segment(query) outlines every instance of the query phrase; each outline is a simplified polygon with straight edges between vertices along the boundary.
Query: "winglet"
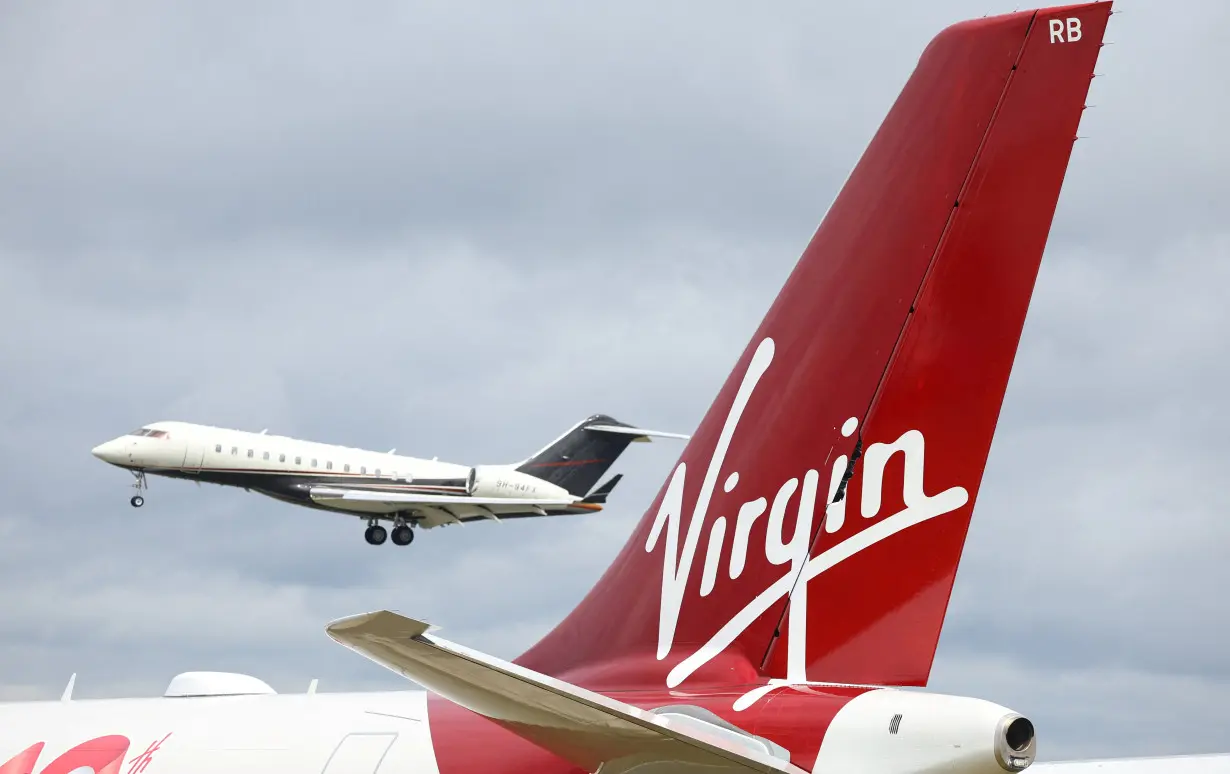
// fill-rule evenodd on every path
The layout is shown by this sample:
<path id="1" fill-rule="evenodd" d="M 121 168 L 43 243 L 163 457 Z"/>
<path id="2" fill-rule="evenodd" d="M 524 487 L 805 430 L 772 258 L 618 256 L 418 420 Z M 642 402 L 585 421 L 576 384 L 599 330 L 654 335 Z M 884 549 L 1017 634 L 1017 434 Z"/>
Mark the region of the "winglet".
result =
<path id="1" fill-rule="evenodd" d="M 438 628 L 428 623 L 408 618 L 390 611 L 379 611 L 346 617 L 330 623 L 325 629 L 331 638 L 349 647 L 352 640 L 359 638 L 413 639 Z"/>
<path id="2" fill-rule="evenodd" d="M 64 690 L 60 699 L 63 702 L 70 701 L 75 684 L 77 673 L 72 673 L 67 685 Z"/>

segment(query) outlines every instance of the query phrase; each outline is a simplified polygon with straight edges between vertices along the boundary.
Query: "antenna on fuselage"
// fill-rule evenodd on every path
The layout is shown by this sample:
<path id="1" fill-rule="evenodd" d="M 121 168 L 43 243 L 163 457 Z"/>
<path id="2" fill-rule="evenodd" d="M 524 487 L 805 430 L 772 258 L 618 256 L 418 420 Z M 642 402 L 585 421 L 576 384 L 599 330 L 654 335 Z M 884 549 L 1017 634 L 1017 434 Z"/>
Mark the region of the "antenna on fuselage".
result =
<path id="1" fill-rule="evenodd" d="M 266 429 L 262 429 L 259 434 L 261 435 L 265 435 L 267 432 L 268 428 L 264 428 Z"/>
<path id="2" fill-rule="evenodd" d="M 315 695 L 319 680 L 315 678 L 311 680 L 307 690 L 307 695 Z"/>
<path id="3" fill-rule="evenodd" d="M 386 453 L 389 454 L 393 454 L 396 452 L 396 448 L 392 448 Z"/>
<path id="4" fill-rule="evenodd" d="M 75 684 L 77 673 L 72 673 L 66 687 L 63 692 L 60 701 L 65 702 L 70 701 Z"/>

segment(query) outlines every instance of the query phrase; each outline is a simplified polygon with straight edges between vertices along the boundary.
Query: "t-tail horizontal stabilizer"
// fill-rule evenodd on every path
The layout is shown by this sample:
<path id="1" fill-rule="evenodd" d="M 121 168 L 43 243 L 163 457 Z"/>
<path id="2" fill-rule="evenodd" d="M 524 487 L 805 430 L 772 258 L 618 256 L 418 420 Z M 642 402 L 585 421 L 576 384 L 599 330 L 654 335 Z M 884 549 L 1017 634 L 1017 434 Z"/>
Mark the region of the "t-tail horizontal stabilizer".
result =
<path id="1" fill-rule="evenodd" d="M 633 441 L 644 442 L 650 441 L 651 437 L 659 437 L 686 440 L 690 439 L 689 435 L 627 426 L 597 424 L 587 426 L 583 429 L 592 432 L 621 434 L 634 436 Z"/>
<path id="2" fill-rule="evenodd" d="M 384 610 L 337 620 L 325 629 L 331 638 L 383 666 L 496 723 L 581 768 L 606 774 L 662 774 L 684 770 L 707 774 L 805 774 L 780 746 L 713 717 L 710 721 L 699 707 L 673 706 L 651 712 L 434 637 L 431 625 Z"/>

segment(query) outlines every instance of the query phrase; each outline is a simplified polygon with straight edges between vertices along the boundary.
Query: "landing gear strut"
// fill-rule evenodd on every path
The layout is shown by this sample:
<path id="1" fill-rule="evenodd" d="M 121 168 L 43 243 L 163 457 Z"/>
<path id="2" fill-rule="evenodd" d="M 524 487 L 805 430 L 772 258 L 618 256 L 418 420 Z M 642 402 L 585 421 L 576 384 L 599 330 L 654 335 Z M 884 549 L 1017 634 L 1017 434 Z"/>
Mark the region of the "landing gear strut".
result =
<path id="1" fill-rule="evenodd" d="M 132 487 L 137 490 L 138 494 L 136 494 L 130 498 L 130 503 L 133 507 L 140 508 L 144 503 L 144 499 L 139 493 L 141 490 L 149 488 L 148 487 L 144 470 L 131 471 L 136 480 Z"/>
<path id="2" fill-rule="evenodd" d="M 395 545 L 402 546 L 408 545 L 413 541 L 415 536 L 411 526 L 406 521 L 402 514 L 396 514 L 394 517 L 394 527 L 391 534 L 392 541 Z"/>

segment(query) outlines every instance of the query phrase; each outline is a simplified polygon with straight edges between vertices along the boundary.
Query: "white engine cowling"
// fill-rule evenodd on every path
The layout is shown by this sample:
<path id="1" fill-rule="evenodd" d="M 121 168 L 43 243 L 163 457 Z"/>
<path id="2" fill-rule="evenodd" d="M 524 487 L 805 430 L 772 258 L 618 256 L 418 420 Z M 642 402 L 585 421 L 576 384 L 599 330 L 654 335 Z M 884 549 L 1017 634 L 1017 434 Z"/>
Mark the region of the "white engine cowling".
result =
<path id="1" fill-rule="evenodd" d="M 859 695 L 839 710 L 825 733 L 813 773 L 856 771 L 866 774 L 903 774 L 907 772 L 953 772 L 959 774 L 999 774 L 1024 770 L 1036 759 L 1036 742 L 1033 724 L 1018 713 L 988 701 L 971 698 L 883 688 Z"/>
<path id="2" fill-rule="evenodd" d="M 478 466 L 471 469 L 467 482 L 467 492 L 470 496 L 481 497 L 568 499 L 570 494 L 565 490 L 536 477 L 505 466 Z"/>

